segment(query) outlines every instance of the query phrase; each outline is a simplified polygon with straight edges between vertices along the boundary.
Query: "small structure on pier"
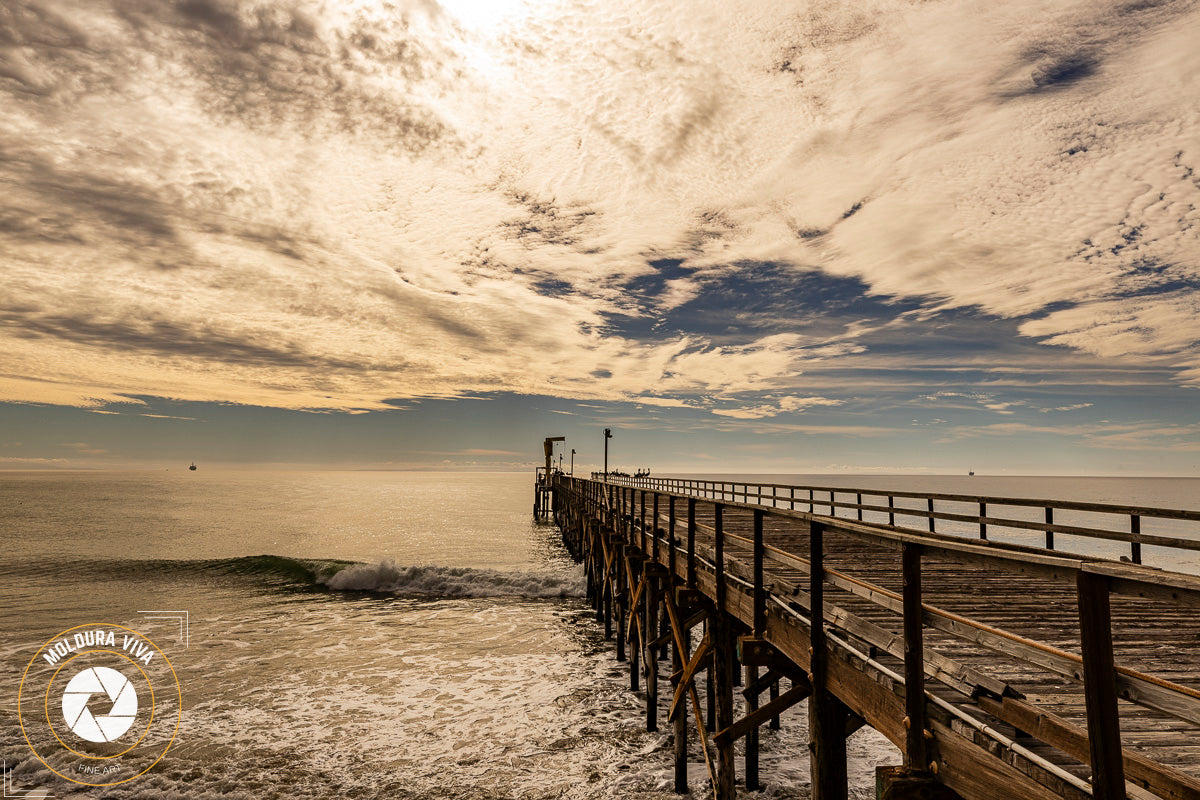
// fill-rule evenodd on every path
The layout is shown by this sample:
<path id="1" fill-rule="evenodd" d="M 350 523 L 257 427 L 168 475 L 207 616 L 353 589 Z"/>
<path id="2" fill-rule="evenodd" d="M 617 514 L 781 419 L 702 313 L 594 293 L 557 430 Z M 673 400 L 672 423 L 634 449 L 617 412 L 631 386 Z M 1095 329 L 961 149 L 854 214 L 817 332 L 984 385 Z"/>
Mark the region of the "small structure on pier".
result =
<path id="1" fill-rule="evenodd" d="M 561 436 L 547 437 L 544 441 L 544 450 L 545 464 L 544 468 L 539 468 L 535 477 L 535 493 L 534 514 L 535 518 L 546 518 L 552 511 L 554 486 L 553 449 L 555 442 L 565 441 L 565 437 Z"/>

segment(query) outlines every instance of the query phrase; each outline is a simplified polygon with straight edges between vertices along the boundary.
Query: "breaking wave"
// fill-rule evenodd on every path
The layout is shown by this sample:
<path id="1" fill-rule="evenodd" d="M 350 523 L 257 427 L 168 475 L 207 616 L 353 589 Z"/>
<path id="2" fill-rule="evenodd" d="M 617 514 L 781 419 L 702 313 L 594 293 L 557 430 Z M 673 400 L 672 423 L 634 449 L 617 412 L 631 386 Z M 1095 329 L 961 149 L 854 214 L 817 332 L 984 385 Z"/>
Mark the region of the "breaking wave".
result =
<path id="1" fill-rule="evenodd" d="M 564 598 L 582 597 L 585 593 L 585 580 L 580 570 L 546 572 L 490 570 L 482 568 L 439 566 L 402 566 L 388 559 L 375 564 L 335 559 L 308 559 L 265 554 L 224 559 L 123 561 L 119 560 L 53 561 L 30 565 L 34 575 L 75 577 L 79 574 L 147 580 L 200 578 L 206 581 L 218 576 L 237 581 L 250 581 L 264 589 L 357 592 L 394 595 L 457 598 L 491 597 Z"/>
<path id="2" fill-rule="evenodd" d="M 480 597 L 509 596 L 534 598 L 581 597 L 584 593 L 584 581 L 581 575 L 560 575 L 517 571 L 509 572 L 462 567 L 428 566 L 399 566 L 390 560 L 375 564 L 352 564 L 329 575 L 318 578 L 318 583 L 337 591 L 360 591 L 404 595 L 428 595 L 444 597 Z"/>

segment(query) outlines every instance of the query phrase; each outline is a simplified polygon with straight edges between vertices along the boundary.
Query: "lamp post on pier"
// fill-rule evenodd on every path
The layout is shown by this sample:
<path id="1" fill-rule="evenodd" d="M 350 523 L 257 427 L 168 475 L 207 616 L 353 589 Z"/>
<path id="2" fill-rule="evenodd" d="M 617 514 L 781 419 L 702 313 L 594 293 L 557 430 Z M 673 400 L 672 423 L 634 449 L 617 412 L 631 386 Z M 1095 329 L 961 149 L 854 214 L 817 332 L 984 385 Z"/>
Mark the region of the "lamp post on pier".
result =
<path id="1" fill-rule="evenodd" d="M 570 475 L 573 476 L 573 472 L 574 470 L 573 466 L 574 460 L 574 456 L 576 455 L 576 451 L 573 447 L 571 451 L 570 471 Z"/>
<path id="2" fill-rule="evenodd" d="M 608 474 L 608 440 L 612 438 L 612 433 L 611 428 L 604 428 L 604 474 L 605 480 L 607 480 Z"/>

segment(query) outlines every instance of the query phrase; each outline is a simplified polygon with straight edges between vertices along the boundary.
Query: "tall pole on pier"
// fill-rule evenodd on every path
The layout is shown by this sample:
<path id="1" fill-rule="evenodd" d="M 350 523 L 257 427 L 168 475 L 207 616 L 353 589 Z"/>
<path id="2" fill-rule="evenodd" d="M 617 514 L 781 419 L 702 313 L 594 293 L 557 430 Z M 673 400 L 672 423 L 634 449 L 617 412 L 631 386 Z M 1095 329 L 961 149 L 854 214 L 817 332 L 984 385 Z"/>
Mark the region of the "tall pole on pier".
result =
<path id="1" fill-rule="evenodd" d="M 571 453 L 570 469 L 570 473 L 573 477 L 573 471 L 574 457 L 576 453 L 576 449 L 572 448 Z"/>
<path id="2" fill-rule="evenodd" d="M 604 476 L 606 480 L 608 476 L 608 440 L 612 438 L 612 433 L 611 428 L 604 428 Z"/>

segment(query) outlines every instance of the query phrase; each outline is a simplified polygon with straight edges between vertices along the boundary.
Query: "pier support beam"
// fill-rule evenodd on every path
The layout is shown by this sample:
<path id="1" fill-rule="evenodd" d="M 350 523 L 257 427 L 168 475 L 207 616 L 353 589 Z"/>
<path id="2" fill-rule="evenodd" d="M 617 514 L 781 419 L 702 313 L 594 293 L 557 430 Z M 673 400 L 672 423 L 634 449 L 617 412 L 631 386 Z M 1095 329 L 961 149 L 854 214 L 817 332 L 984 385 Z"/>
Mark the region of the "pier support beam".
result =
<path id="1" fill-rule="evenodd" d="M 847 800 L 848 790 L 846 735 L 849 713 L 845 705 L 828 689 L 828 645 L 824 629 L 823 606 L 824 573 L 823 562 L 824 525 L 815 522 L 810 527 L 810 625 L 812 694 L 808 707 L 811 760 L 811 780 L 813 800 Z"/>
<path id="2" fill-rule="evenodd" d="M 614 595 L 616 623 L 616 660 L 623 663 L 626 659 L 626 640 L 627 636 L 626 625 L 626 599 L 628 595 L 628 588 L 626 582 L 626 574 L 623 567 L 625 560 L 625 546 L 617 543 L 614 548 L 616 562 L 614 566 Z"/>
<path id="3" fill-rule="evenodd" d="M 678 708 L 673 721 L 674 749 L 674 791 L 678 794 L 687 794 L 688 790 L 687 703 L 683 702 Z M 672 673 L 681 676 L 684 666 L 690 660 L 690 631 L 680 630 L 672 650 Z"/>
<path id="4" fill-rule="evenodd" d="M 812 800 L 848 800 L 848 785 L 846 732 L 850 719 L 849 710 L 836 696 L 826 690 L 814 688 L 813 694 L 810 698 L 808 712 L 811 761 Z"/>
<path id="5" fill-rule="evenodd" d="M 713 685 L 710 689 L 715 696 L 715 727 L 718 731 L 727 729 L 733 725 L 734 655 L 735 641 L 729 618 L 718 612 L 713 626 L 714 646 Z M 732 740 L 717 741 L 717 785 L 716 800 L 733 800 L 735 796 L 735 757 Z"/>
<path id="6" fill-rule="evenodd" d="M 734 637 L 732 617 L 728 613 L 727 587 L 725 571 L 723 509 L 719 504 L 714 507 L 715 569 L 715 612 L 710 619 L 714 649 L 711 694 L 715 699 L 715 730 L 724 731 L 733 725 L 733 699 L 735 652 L 736 643 Z M 716 787 L 715 800 L 735 800 L 735 758 L 732 740 L 717 741 Z"/>
<path id="7" fill-rule="evenodd" d="M 653 643 L 657 627 L 657 585 L 658 581 L 652 564 L 646 564 L 646 584 L 644 600 L 644 623 L 645 649 L 642 655 L 645 669 L 646 687 L 646 731 L 653 732 L 658 730 L 657 708 L 658 704 L 658 666 L 656 652 L 657 648 Z"/>
<path id="8" fill-rule="evenodd" d="M 601 543 L 602 567 L 603 574 L 601 585 L 603 608 L 604 634 L 606 640 L 613 638 L 613 611 L 615 595 L 615 587 L 613 579 L 614 553 L 615 549 L 611 537 L 601 531 L 598 537 Z"/>
<path id="9" fill-rule="evenodd" d="M 629 646 L 630 684 L 631 691 L 640 691 L 640 661 L 639 656 L 642 645 L 642 638 L 639 634 L 638 613 L 639 595 L 636 569 L 632 564 L 632 560 L 627 556 L 627 567 L 629 571 L 629 622 L 628 626 Z"/>
<path id="10" fill-rule="evenodd" d="M 761 789 L 759 777 L 759 737 L 758 726 L 754 726 L 746 733 L 744 749 L 744 785 L 748 791 L 757 791 Z M 758 678 L 758 667 L 747 663 L 744 667 L 745 676 L 744 683 L 746 687 L 753 688 Z M 759 699 L 756 691 L 744 692 L 747 702 L 747 716 L 753 715 L 759 709 Z"/>
<path id="11" fill-rule="evenodd" d="M 961 796 L 936 780 L 927 773 L 915 773 L 902 766 L 876 767 L 876 797 L 880 800 L 962 800 Z"/>

